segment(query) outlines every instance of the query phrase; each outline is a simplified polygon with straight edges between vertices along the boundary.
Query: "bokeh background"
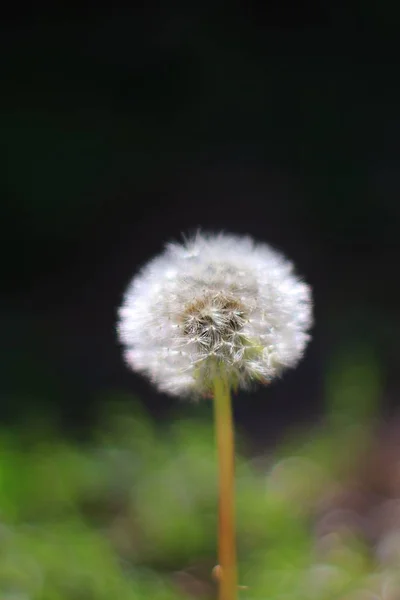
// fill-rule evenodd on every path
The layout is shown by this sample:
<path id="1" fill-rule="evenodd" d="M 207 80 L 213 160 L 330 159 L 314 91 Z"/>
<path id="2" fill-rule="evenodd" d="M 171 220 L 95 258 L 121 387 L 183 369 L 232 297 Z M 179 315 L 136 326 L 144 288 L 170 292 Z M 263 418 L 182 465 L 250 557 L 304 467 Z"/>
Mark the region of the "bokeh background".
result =
<path id="1" fill-rule="evenodd" d="M 381 423 L 391 423 L 399 406 L 400 264 L 399 86 L 396 47 L 396 10 L 388 3 L 338 6 L 326 3 L 301 3 L 294 8 L 278 3 L 217 3 L 206 0 L 200 3 L 145 3 L 134 9 L 115 2 L 107 8 L 83 6 L 8 12 L 0 25 L 1 67 L 1 197 L 0 240 L 3 265 L 1 280 L 0 419 L 6 431 L 35 428 L 42 419 L 58 423 L 64 435 L 89 440 L 103 410 L 125 411 L 139 399 L 157 427 L 186 417 L 207 418 L 211 406 L 188 406 L 160 394 L 124 365 L 115 332 L 116 311 L 126 287 L 139 266 L 161 250 L 165 242 L 200 228 L 249 234 L 280 249 L 296 263 L 299 272 L 314 288 L 315 316 L 314 338 L 301 365 L 268 388 L 234 398 L 235 419 L 251 454 L 275 447 L 292 429 L 312 429 L 325 418 L 327 387 L 342 376 L 332 365 L 367 359 L 360 379 L 369 382 L 369 374 L 379 369 L 379 386 L 374 399 Z"/>
<path id="2" fill-rule="evenodd" d="M 316 312 L 315 338 L 302 365 L 271 390 L 247 397 L 236 404 L 240 419 L 250 427 L 269 428 L 271 423 L 289 422 L 318 413 L 321 396 L 321 371 L 335 346 L 359 339 L 373 345 L 385 363 L 388 384 L 386 396 L 395 403 L 398 390 L 399 287 L 397 269 L 400 257 L 398 147 L 400 89 L 396 78 L 397 61 L 390 51 L 389 14 L 366 3 L 361 12 L 315 4 L 296 8 L 231 5 L 229 9 L 210 2 L 122 8 L 46 11 L 41 9 L 5 19 L 2 25 L 1 161 L 2 319 L 1 353 L 2 415 L 14 417 L 42 403 L 58 407 L 73 425 L 86 419 L 104 391 L 138 392 L 157 413 L 172 403 L 124 368 L 114 331 L 116 311 L 127 283 L 141 264 L 160 250 L 165 242 L 199 228 L 247 233 L 284 251 L 314 288 Z"/>

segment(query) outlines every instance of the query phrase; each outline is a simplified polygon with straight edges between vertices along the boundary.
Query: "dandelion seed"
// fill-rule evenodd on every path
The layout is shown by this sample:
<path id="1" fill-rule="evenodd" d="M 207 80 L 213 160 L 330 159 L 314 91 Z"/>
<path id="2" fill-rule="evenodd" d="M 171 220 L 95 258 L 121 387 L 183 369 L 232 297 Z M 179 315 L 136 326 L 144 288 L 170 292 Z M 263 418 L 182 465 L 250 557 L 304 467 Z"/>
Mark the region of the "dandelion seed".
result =
<path id="1" fill-rule="evenodd" d="M 144 266 L 129 286 L 119 313 L 118 333 L 125 350 L 125 358 L 131 368 L 148 376 L 160 390 L 174 395 L 193 396 L 209 395 L 212 385 L 209 375 L 212 362 L 224 370 L 228 381 L 234 381 L 237 387 L 248 388 L 254 382 L 269 382 L 286 368 L 295 366 L 303 354 L 309 338 L 308 331 L 312 323 L 311 289 L 295 275 L 292 263 L 267 245 L 253 242 L 251 238 L 225 234 L 213 235 L 200 233 L 183 244 L 169 243 L 163 253 Z"/>

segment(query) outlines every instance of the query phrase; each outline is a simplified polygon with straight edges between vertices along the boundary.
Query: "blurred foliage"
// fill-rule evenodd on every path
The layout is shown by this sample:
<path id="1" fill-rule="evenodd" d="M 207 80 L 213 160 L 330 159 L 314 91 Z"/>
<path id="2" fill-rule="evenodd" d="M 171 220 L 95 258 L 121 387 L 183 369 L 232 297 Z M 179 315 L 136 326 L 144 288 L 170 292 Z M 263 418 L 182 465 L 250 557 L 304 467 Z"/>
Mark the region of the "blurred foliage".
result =
<path id="1" fill-rule="evenodd" d="M 0 438 L 0 598 L 9 600 L 146 599 L 164 599 L 185 597 L 216 598 L 216 590 L 210 574 L 216 559 L 216 470 L 212 420 L 190 418 L 156 426 L 134 401 L 128 413 L 125 404 L 113 409 L 105 408 L 98 430 L 92 439 L 80 444 L 60 439 L 46 424 L 15 432 L 3 431 Z M 374 407 L 381 393 L 381 373 L 371 354 L 358 347 L 332 360 L 332 369 L 327 378 L 327 417 L 312 431 L 294 433 L 277 450 L 257 459 L 237 458 L 237 518 L 240 583 L 248 587 L 240 592 L 240 598 L 324 599 L 355 598 L 362 593 L 390 599 L 397 588 L 398 566 L 392 555 L 389 564 L 378 560 L 367 538 L 348 523 L 329 527 L 323 524 L 328 500 L 349 481 L 356 480 L 359 462 L 369 446 Z"/>

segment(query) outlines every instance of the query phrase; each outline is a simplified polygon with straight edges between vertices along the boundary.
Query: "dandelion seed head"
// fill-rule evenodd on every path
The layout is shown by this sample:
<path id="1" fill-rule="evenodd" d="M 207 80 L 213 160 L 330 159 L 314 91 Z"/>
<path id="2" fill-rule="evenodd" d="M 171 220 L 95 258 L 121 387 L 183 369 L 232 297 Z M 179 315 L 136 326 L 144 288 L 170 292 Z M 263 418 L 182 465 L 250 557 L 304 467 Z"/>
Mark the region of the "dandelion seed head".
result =
<path id="1" fill-rule="evenodd" d="M 170 243 L 161 254 L 146 264 L 129 285 L 119 312 L 118 333 L 125 350 L 125 359 L 131 368 L 148 376 L 160 390 L 175 395 L 191 396 L 208 395 L 212 382 L 212 373 L 216 365 L 225 372 L 233 386 L 247 388 L 254 382 L 269 382 L 286 368 L 295 366 L 302 356 L 309 339 L 308 331 L 312 323 L 311 289 L 295 275 L 293 264 L 266 244 L 255 243 L 251 238 L 225 234 L 218 235 L 199 233 L 182 244 Z"/>

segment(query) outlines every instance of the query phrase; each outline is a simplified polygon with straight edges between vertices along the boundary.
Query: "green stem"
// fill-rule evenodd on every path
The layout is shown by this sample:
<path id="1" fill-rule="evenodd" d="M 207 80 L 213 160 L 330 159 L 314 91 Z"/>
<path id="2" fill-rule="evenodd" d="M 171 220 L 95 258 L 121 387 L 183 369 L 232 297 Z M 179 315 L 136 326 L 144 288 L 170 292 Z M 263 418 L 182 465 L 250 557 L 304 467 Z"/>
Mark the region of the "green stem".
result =
<path id="1" fill-rule="evenodd" d="M 218 450 L 219 480 L 219 518 L 218 551 L 221 575 L 219 583 L 219 600 L 237 600 L 237 579 L 234 500 L 234 437 L 231 402 L 230 387 L 225 376 L 220 373 L 216 373 L 213 383 L 217 446 Z"/>

